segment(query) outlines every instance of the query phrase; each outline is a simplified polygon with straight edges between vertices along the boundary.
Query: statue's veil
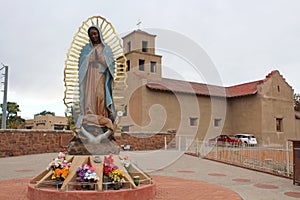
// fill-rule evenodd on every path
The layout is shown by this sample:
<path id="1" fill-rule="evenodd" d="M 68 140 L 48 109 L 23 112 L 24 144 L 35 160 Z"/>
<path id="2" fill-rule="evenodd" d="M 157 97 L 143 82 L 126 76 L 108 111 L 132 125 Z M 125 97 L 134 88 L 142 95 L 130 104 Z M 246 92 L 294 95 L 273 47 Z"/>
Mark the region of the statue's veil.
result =
<path id="1" fill-rule="evenodd" d="M 67 54 L 67 59 L 65 60 L 64 77 L 65 87 L 64 98 L 64 102 L 67 108 L 66 115 L 75 114 L 73 113 L 80 114 L 79 80 L 78 65 L 81 50 L 89 42 L 88 29 L 91 26 L 95 25 L 99 27 L 102 33 L 103 39 L 105 43 L 109 45 L 112 51 L 114 58 L 115 64 L 113 92 L 113 99 L 116 112 L 121 111 L 123 112 L 125 107 L 125 89 L 127 88 L 126 81 L 127 76 L 126 73 L 127 66 L 126 65 L 126 58 L 124 54 L 121 39 L 117 35 L 113 26 L 104 18 L 100 16 L 93 16 L 84 21 L 74 36 L 70 47 Z"/>

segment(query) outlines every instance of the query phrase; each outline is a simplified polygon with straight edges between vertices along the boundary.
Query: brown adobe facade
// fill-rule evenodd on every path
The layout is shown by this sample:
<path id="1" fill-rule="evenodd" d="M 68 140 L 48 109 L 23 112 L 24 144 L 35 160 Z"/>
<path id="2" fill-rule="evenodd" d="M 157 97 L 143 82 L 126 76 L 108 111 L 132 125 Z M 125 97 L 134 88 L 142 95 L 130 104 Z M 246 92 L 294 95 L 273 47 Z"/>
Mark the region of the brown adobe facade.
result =
<path id="1" fill-rule="evenodd" d="M 65 130 L 68 124 L 68 120 L 67 117 L 61 116 L 54 116 L 50 114 L 45 114 L 47 115 L 40 115 L 34 116 L 34 119 L 30 119 L 25 121 L 25 128 L 28 129 L 38 129 L 55 130 Z"/>
<path id="2" fill-rule="evenodd" d="M 176 132 L 176 143 L 185 144 L 189 143 L 195 138 L 202 140 L 206 140 L 214 137 L 220 134 L 228 134 L 247 133 L 254 134 L 257 138 L 260 145 L 265 146 L 285 146 L 288 139 L 300 139 L 300 119 L 295 115 L 293 99 L 294 92 L 292 88 L 277 70 L 270 72 L 264 79 L 256 81 L 228 87 L 212 85 L 162 78 L 162 56 L 155 54 L 155 38 L 156 36 L 140 30 L 136 30 L 122 38 L 127 60 L 128 72 L 127 85 L 128 83 L 126 111 L 121 119 L 120 125 L 123 131 L 132 134 L 146 133 L 152 135 L 157 133 L 170 132 Z"/>

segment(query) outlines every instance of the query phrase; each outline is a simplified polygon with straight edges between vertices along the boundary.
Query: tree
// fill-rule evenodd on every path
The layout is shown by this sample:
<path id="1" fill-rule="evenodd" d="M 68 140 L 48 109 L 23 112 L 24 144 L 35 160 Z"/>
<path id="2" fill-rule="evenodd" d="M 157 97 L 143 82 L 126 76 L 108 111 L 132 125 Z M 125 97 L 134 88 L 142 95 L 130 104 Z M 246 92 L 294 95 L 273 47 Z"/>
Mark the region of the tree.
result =
<path id="1" fill-rule="evenodd" d="M 66 130 L 73 130 L 74 131 L 76 129 L 73 116 L 72 115 L 70 116 L 66 116 L 68 120 L 68 124 L 67 125 Z"/>
<path id="2" fill-rule="evenodd" d="M 294 107 L 295 111 L 300 111 L 300 94 L 294 94 Z"/>
<path id="3" fill-rule="evenodd" d="M 20 110 L 19 105 L 15 102 L 7 102 L 7 114 L 6 127 L 9 129 L 13 129 L 24 128 L 25 126 L 25 119 L 24 119 L 19 116 L 18 117 L 18 112 L 20 112 Z M 3 107 L 3 104 L 0 104 L 1 108 Z M 1 115 L 1 121 L 2 119 L 2 113 Z"/>
<path id="4" fill-rule="evenodd" d="M 76 128 L 73 115 L 70 113 L 73 113 L 72 109 L 71 108 L 71 112 L 67 109 L 65 111 L 65 116 L 66 116 L 68 120 L 68 124 L 67 125 L 66 130 L 71 130 L 75 131 Z"/>
<path id="5" fill-rule="evenodd" d="M 17 115 L 15 116 L 19 115 L 16 113 L 20 112 L 19 105 L 15 102 L 7 102 L 7 116 L 8 118 Z M 3 104 L 0 105 L 1 107 L 2 108 L 3 108 Z"/>
<path id="6" fill-rule="evenodd" d="M 45 110 L 41 112 L 34 115 L 34 116 L 41 115 L 45 116 L 45 115 L 49 114 L 53 116 L 55 116 L 55 112 L 47 111 Z"/>
<path id="7" fill-rule="evenodd" d="M 14 129 L 26 128 L 25 127 L 25 119 L 24 119 L 19 116 L 13 115 L 15 116 L 10 117 L 7 121 L 7 128 Z"/>

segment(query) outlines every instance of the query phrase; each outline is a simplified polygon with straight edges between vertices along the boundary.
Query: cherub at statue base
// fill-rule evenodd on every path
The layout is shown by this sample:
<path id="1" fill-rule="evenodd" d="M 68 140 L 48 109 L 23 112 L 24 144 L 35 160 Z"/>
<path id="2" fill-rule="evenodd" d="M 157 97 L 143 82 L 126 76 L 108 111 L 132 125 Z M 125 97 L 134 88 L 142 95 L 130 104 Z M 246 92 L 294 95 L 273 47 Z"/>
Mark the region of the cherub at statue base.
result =
<path id="1" fill-rule="evenodd" d="M 99 128 L 83 126 L 77 133 L 75 137 L 73 138 L 68 147 L 68 153 L 71 155 L 107 155 L 111 153 L 118 155 L 120 151 L 120 148 L 115 141 L 112 131 L 106 128 Z"/>

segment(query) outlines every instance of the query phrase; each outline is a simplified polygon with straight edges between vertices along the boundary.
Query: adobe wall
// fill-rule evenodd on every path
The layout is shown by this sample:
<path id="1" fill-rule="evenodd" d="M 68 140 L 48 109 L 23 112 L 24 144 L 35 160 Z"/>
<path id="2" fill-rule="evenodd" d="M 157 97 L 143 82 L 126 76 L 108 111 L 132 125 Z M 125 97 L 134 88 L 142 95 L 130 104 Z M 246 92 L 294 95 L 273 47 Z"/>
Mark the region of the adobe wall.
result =
<path id="1" fill-rule="evenodd" d="M 262 126 L 261 131 L 262 137 L 261 141 L 263 146 L 279 146 L 277 147 L 285 146 L 287 140 L 293 138 L 295 135 L 295 113 L 293 103 L 293 91 L 291 87 L 286 82 L 280 74 L 275 73 L 266 81 L 262 84 L 260 86 L 258 95 L 262 97 L 261 99 L 262 105 L 262 113 L 261 111 L 262 119 Z M 282 119 L 281 130 L 276 130 L 276 119 Z"/>
<path id="2" fill-rule="evenodd" d="M 130 131 L 134 132 L 138 132 L 142 130 L 158 131 L 165 132 L 172 130 L 176 130 L 178 136 L 195 136 L 197 133 L 199 139 L 203 139 L 208 132 L 208 127 L 212 124 L 211 119 L 211 98 L 207 97 L 201 97 L 189 94 L 167 92 L 156 90 L 154 91 L 149 89 L 145 86 L 144 86 L 137 89 L 130 98 L 129 105 L 129 114 L 132 121 L 131 124 L 129 120 L 124 123 L 126 119 L 122 118 L 122 123 L 126 125 L 130 124 Z M 198 119 L 195 126 L 190 124 L 190 118 L 194 118 Z M 214 129 L 212 132 L 215 133 Z"/>
<path id="3" fill-rule="evenodd" d="M 288 138 L 291 139 L 295 139 L 293 140 L 300 139 L 300 119 L 295 119 L 295 133 L 294 137 Z"/>
<path id="4" fill-rule="evenodd" d="M 65 131 L 43 130 L 38 130 L 16 129 L 8 129 L 6 130 L 0 130 L 0 157 L 17 156 L 31 154 L 55 152 L 63 151 L 65 147 L 69 144 L 69 141 L 73 138 L 72 131 Z"/>
<path id="5" fill-rule="evenodd" d="M 134 151 L 141 150 L 154 150 L 163 149 L 165 144 L 165 139 L 167 144 L 169 147 L 175 137 L 175 133 L 160 133 L 153 135 L 145 134 L 141 134 L 134 136 L 134 134 L 128 135 L 130 134 L 122 133 L 121 136 L 116 136 L 116 141 L 119 146 L 124 145 L 130 145 L 130 150 Z"/>
<path id="6" fill-rule="evenodd" d="M 228 100 L 228 104 L 227 123 L 231 123 L 230 124 L 226 124 L 227 128 L 227 134 L 231 134 L 246 133 L 255 135 L 257 139 L 259 144 L 261 144 L 262 140 L 261 132 L 262 126 L 262 116 L 261 99 L 259 98 L 255 95 L 251 95 L 249 96 L 240 97 L 236 98 L 232 98 Z"/>
<path id="7" fill-rule="evenodd" d="M 71 131 L 38 130 L 16 129 L 8 129 L 6 130 L 0 130 L 0 157 L 19 156 L 23 155 L 44 153 L 57 152 L 64 151 L 73 137 L 73 132 Z M 130 145 L 130 150 L 151 150 L 160 149 L 164 148 L 165 140 L 166 139 L 168 145 L 175 136 L 175 133 L 161 133 L 153 135 L 143 135 L 135 136 L 123 133 L 121 136 L 116 136 L 116 141 L 118 145 Z"/>

